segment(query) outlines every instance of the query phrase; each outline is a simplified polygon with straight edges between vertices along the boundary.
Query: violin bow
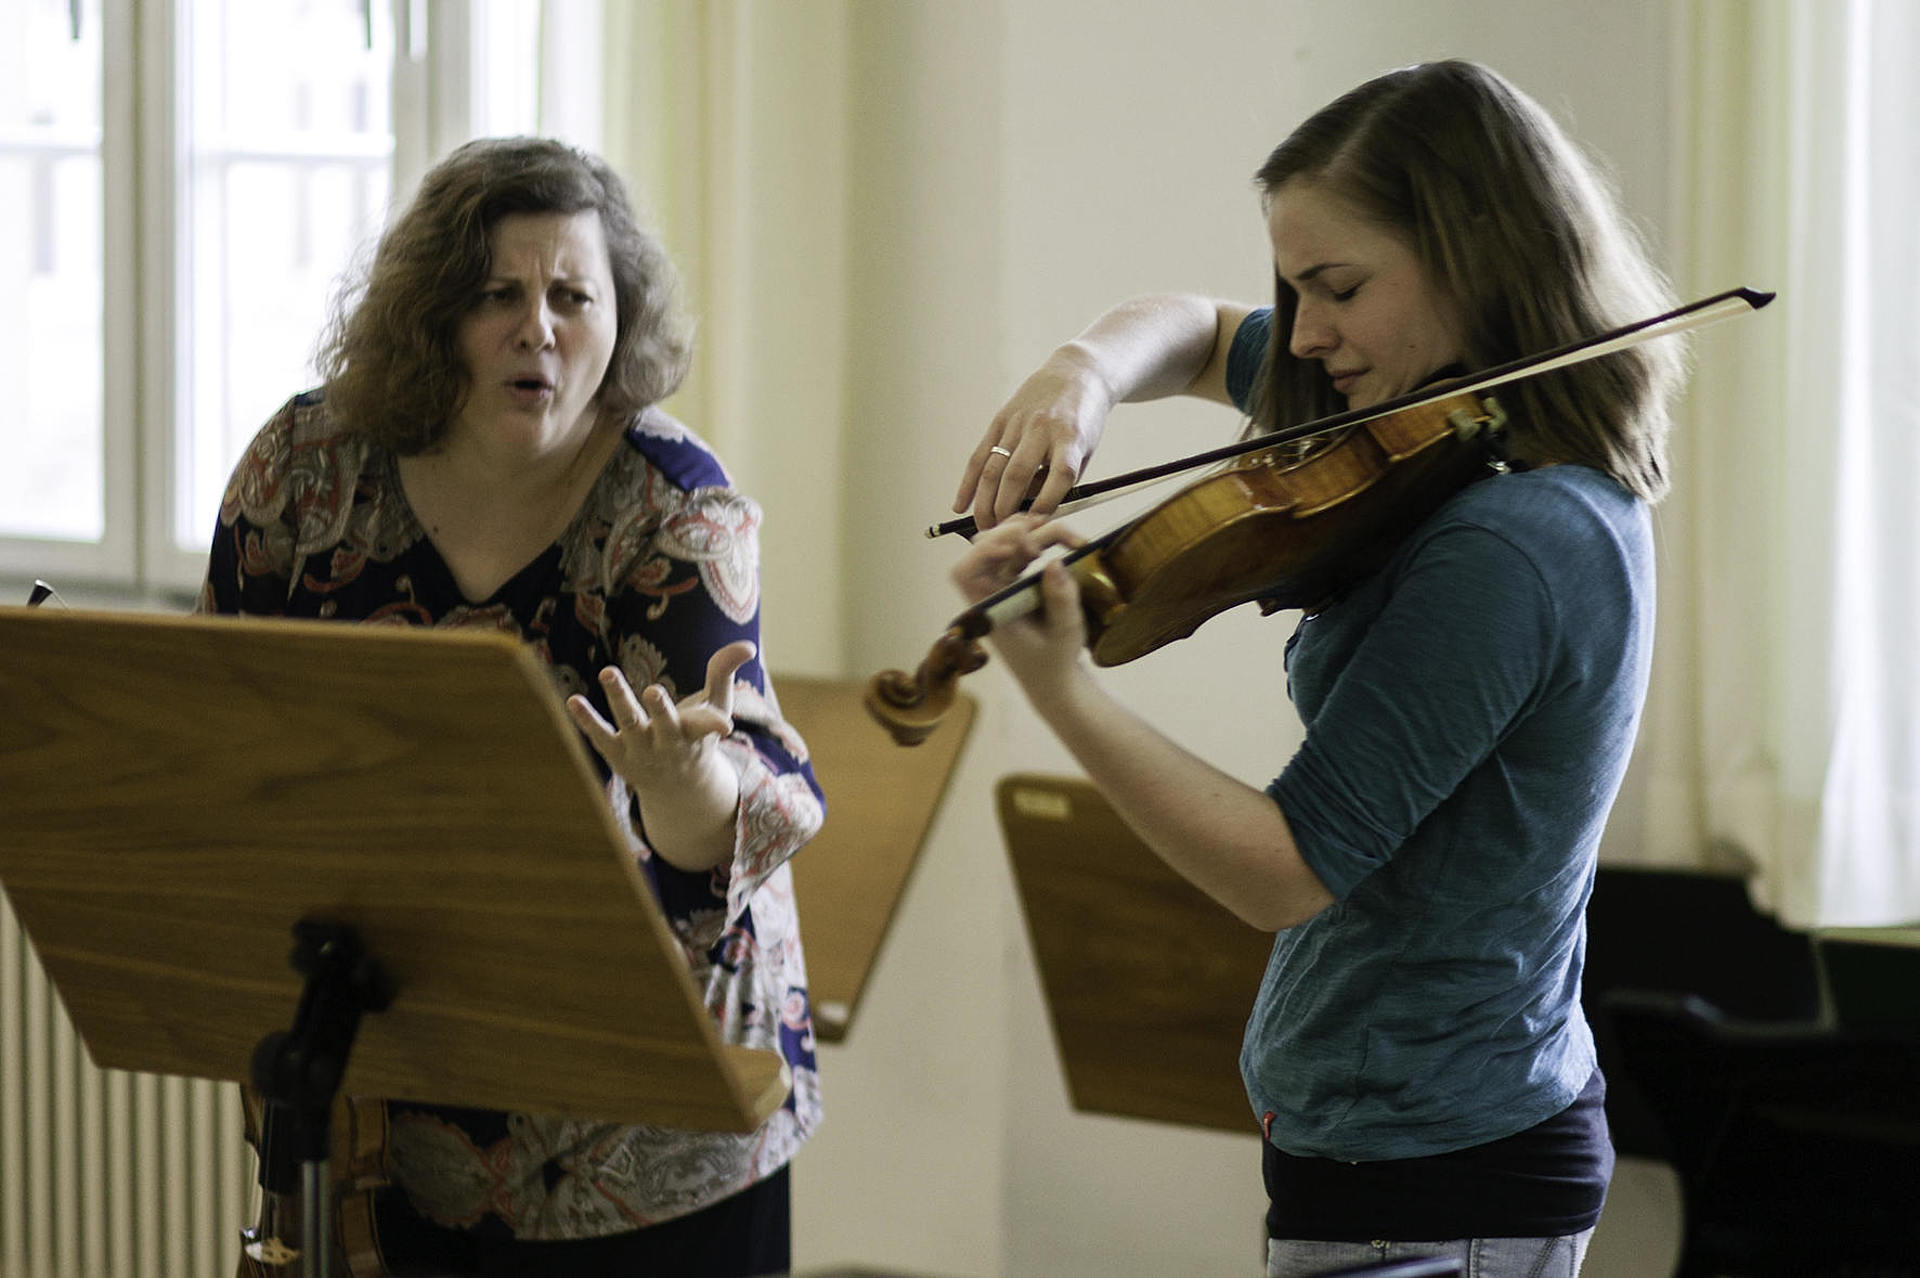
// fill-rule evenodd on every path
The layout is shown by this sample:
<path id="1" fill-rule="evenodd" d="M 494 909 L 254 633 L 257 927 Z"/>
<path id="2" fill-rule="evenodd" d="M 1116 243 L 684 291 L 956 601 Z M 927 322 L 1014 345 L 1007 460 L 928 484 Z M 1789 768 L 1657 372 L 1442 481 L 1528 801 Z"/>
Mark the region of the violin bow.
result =
<path id="1" fill-rule="evenodd" d="M 1777 296 L 1773 292 L 1737 287 L 1559 348 L 1485 369 L 1439 388 L 1422 389 L 1364 409 L 1350 410 L 1285 429 L 1073 487 L 1064 495 L 1054 514 L 1066 514 L 1187 472 L 1253 452 L 1326 433 L 1454 395 L 1471 394 L 1608 355 L 1657 338 L 1674 335 L 1764 308 Z M 928 526 L 928 539 L 956 533 L 970 539 L 979 529 L 973 517 L 967 516 Z"/>

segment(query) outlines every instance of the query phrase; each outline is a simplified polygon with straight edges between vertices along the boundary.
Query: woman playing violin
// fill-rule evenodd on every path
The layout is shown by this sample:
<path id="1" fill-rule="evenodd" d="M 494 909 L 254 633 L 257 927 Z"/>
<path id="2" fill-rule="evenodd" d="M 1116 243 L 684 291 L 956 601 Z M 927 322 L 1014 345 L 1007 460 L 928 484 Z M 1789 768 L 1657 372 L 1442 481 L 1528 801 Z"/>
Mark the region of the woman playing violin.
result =
<path id="1" fill-rule="evenodd" d="M 1245 1035 L 1241 1070 L 1263 1142 L 1271 1275 L 1303 1274 L 1395 1256 L 1458 1255 L 1475 1275 L 1577 1273 L 1613 1166 L 1593 1041 L 1579 1002 L 1585 922 L 1600 835 L 1625 767 L 1644 697 L 1652 639 L 1654 578 L 1649 507 L 1665 490 L 1664 436 L 1681 354 L 1663 340 L 1503 388 L 1505 464 L 1447 498 L 1385 561 L 1303 617 L 1284 650 L 1289 692 L 1305 725 L 1305 741 L 1264 791 L 1245 785 L 1173 742 L 1108 695 L 1087 658 L 1078 583 L 1057 563 L 1042 571 L 1042 614 L 998 627 L 990 640 L 1036 710 L 1138 834 L 1178 871 L 1276 941 Z M 1312 116 L 1273 151 L 1257 173 L 1276 280 L 1270 308 L 1164 295 L 1124 302 L 1054 353 L 998 414 L 969 462 L 956 504 L 986 529 L 954 571 L 961 593 L 977 602 L 1073 535 L 1046 520 L 1095 449 L 1114 404 L 1184 392 L 1238 406 L 1263 433 L 1388 400 L 1427 383 L 1564 345 L 1665 308 L 1666 289 L 1596 175 L 1543 109 L 1487 68 L 1444 61 L 1395 71 L 1361 85 Z"/>

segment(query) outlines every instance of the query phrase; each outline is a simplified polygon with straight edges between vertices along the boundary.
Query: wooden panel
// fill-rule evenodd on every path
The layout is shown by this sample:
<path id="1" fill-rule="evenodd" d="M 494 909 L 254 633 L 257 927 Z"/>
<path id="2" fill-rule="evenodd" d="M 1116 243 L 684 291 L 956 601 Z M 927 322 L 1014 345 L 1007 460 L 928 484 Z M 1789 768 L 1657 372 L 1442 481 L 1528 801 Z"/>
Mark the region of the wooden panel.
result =
<path id="1" fill-rule="evenodd" d="M 399 988 L 392 1008 L 363 1020 L 344 1087 L 354 1093 L 722 1130 L 751 1130 L 785 1095 L 784 1065 L 775 1054 L 723 1047 L 699 1002 L 679 950 L 618 833 L 593 770 L 546 671 L 529 649 L 503 634 L 298 622 L 0 610 L 0 878 L 99 1066 L 244 1080 L 257 1039 L 291 1023 L 302 980 L 288 965 L 294 922 L 309 916 L 352 925 Z"/>
<path id="2" fill-rule="evenodd" d="M 1003 777 L 995 794 L 1072 1103 L 1085 1111 L 1254 1134 L 1259 1130 L 1239 1078 L 1238 1059 L 1243 1033 L 1274 938 L 1245 924 L 1168 868 L 1131 832 L 1090 782 L 1024 773 Z"/>
<path id="3" fill-rule="evenodd" d="M 865 682 L 778 675 L 775 682 L 783 713 L 808 743 L 814 770 L 827 796 L 827 819 L 823 829 L 792 862 L 817 1037 L 828 1042 L 844 1040 L 975 715 L 975 702 L 960 693 L 942 723 L 921 745 L 900 747 L 868 715 L 863 704 Z"/>

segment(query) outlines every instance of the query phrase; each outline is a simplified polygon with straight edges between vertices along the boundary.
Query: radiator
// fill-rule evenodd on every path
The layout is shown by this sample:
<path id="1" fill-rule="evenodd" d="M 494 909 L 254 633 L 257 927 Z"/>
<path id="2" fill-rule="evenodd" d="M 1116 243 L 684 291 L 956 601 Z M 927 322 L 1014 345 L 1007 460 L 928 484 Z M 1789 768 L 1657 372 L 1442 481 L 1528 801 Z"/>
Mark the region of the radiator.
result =
<path id="1" fill-rule="evenodd" d="M 238 1089 L 235 1084 L 97 1069 L 92 1063 L 4 895 L 0 893 L 0 1278 L 231 1278 L 253 1194 L 254 1158 L 245 1141 Z"/>

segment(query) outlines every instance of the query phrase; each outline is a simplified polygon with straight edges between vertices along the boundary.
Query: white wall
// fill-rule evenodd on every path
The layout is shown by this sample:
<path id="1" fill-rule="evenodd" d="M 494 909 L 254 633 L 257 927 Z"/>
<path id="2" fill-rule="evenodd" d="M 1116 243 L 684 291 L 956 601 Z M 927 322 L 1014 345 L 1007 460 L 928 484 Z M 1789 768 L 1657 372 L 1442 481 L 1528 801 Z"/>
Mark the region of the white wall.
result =
<path id="1" fill-rule="evenodd" d="M 1534 0 L 1291 0 L 1012 0 L 958 4 L 868 4 L 851 6 L 850 363 L 842 539 L 847 674 L 914 663 L 957 608 L 944 576 L 957 548 L 920 539 L 918 529 L 944 515 L 963 459 L 1001 400 L 1037 361 L 1107 305 L 1137 290 L 1190 288 L 1261 300 L 1269 277 L 1251 174 L 1270 147 L 1307 112 L 1365 77 L 1399 63 L 1449 55 L 1486 60 L 1534 94 L 1614 163 L 1626 200 L 1659 234 L 1667 203 L 1668 0 L 1622 0 L 1607 6 L 1546 5 Z M 1074 770 L 991 668 L 968 681 L 986 707 L 847 1044 L 822 1050 L 828 1125 L 796 1163 L 796 1268 L 852 1263 L 931 1276 L 1259 1273 L 1261 1210 L 1257 1135 L 1235 1138 L 1071 1112 L 989 800 L 993 780 L 1011 770 Z M 1115 688 L 1179 739 L 1249 782 L 1265 783 L 1298 741 L 1298 724 L 1285 700 L 1278 654 L 1292 620 L 1232 615 L 1175 648 L 1110 673 Z M 1223 439 L 1236 423 L 1219 408 L 1174 404 L 1123 408 L 1094 469 L 1106 474 Z M 1658 1273 L 1671 1213 L 1661 1204 L 1614 1230 L 1627 1256 L 1597 1255 L 1588 1275 Z M 1628 1198 L 1659 1180 L 1629 1168 L 1621 1189 Z M 1093 529 L 1119 518 L 1108 506 L 1078 518 Z"/>
<path id="2" fill-rule="evenodd" d="M 851 350 L 840 527 L 847 619 L 846 674 L 916 663 L 954 608 L 942 574 L 951 552 L 918 535 L 950 498 L 944 456 L 998 389 L 1000 198 L 997 133 L 1000 24 L 995 5 L 863 6 L 853 27 L 848 345 Z M 821 1049 L 827 1124 L 794 1166 L 797 1269 L 860 1261 L 931 1274 L 999 1273 L 1000 1239 L 1007 1233 L 1002 1126 L 1007 1109 L 1008 988 L 1022 973 L 1012 941 L 1013 905 L 987 801 L 1005 722 L 990 706 L 981 718 L 845 1046 Z M 884 778 L 828 778 L 829 805 L 835 785 L 885 784 Z"/>

